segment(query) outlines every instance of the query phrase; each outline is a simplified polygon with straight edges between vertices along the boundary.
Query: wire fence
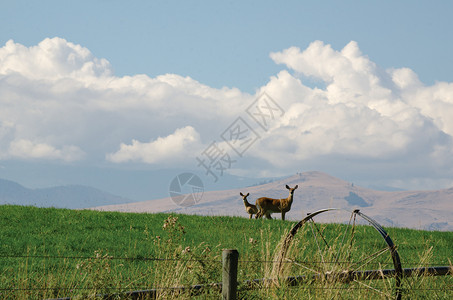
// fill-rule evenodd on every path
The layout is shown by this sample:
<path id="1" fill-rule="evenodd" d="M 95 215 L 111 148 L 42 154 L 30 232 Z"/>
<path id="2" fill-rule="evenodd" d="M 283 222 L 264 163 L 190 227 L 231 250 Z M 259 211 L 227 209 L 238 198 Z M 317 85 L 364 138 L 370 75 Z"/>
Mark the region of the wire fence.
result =
<path id="1" fill-rule="evenodd" d="M 33 259 L 56 259 L 83 260 L 90 259 L 101 260 L 105 259 L 112 260 L 139 261 L 161 261 L 163 262 L 168 261 L 191 262 L 199 262 L 222 263 L 221 259 L 190 259 L 176 258 L 146 257 L 128 257 L 106 256 L 69 256 L 47 255 L 20 255 L 0 254 L 0 259 L 14 258 Z M 404 261 L 404 266 L 411 267 L 418 267 L 441 266 L 450 265 L 451 261 L 447 259 L 447 260 L 435 263 L 425 263 L 418 261 Z M 287 260 L 282 263 L 295 264 L 300 263 L 315 264 L 327 264 L 332 263 L 343 264 L 350 263 L 350 261 L 342 261 L 334 260 L 336 261 L 304 260 Z M 250 263 L 265 264 L 271 264 L 279 262 L 275 260 L 262 260 L 258 259 L 250 260 L 243 260 L 239 259 L 238 262 L 246 264 Z M 393 265 L 393 262 L 377 262 L 374 264 L 387 265 Z M 369 263 L 373 265 L 373 262 Z"/>
<path id="2" fill-rule="evenodd" d="M 12 259 L 31 260 L 35 259 L 44 260 L 73 260 L 77 261 L 86 260 L 114 260 L 130 262 L 138 261 L 141 262 L 173 262 L 182 263 L 197 262 L 215 264 L 219 264 L 219 269 L 223 260 L 217 259 L 177 258 L 147 257 L 136 257 L 100 256 L 74 256 L 42 255 L 0 254 L 0 260 Z M 199 291 L 212 289 L 213 290 L 219 290 L 220 283 L 176 287 L 172 286 L 151 286 L 134 285 L 128 282 L 119 282 L 119 285 L 124 287 L 103 287 L 102 291 L 113 294 L 128 294 L 136 292 L 149 293 L 181 292 L 186 289 L 190 289 Z M 87 291 L 99 289 L 95 286 L 55 286 L 48 287 L 44 285 L 40 287 L 33 286 L 17 287 L 14 286 L 0 287 L 0 296 L 6 292 L 10 293 L 29 292 L 40 292 L 51 291 L 57 294 L 72 294 L 78 291 Z M 366 286 L 355 286 L 341 287 L 333 285 L 327 285 L 319 286 L 307 285 L 303 289 L 314 290 L 343 290 L 358 291 L 370 289 Z M 420 287 L 414 286 L 409 288 L 413 291 L 453 293 L 453 283 L 451 282 L 439 287 Z M 408 261 L 404 263 L 405 267 L 414 267 L 418 268 L 448 265 L 451 267 L 450 261 L 444 261 L 431 264 L 427 264 L 414 261 Z M 345 263 L 350 263 L 345 261 L 320 261 L 298 260 L 288 260 L 282 262 L 288 264 L 309 264 L 314 265 L 319 264 L 334 263 L 338 264 Z M 246 258 L 245 260 L 238 260 L 239 265 L 272 264 L 279 262 L 274 260 L 258 259 L 251 260 Z M 247 284 L 243 284 L 239 288 L 243 291 L 252 289 L 258 284 L 249 284 L 254 280 L 250 279 Z M 387 265 L 392 266 L 391 262 L 386 263 L 376 263 L 381 267 Z M 260 288 L 269 289 L 273 286 L 260 284 Z M 204 296 L 210 297 L 212 296 L 208 294 Z M 213 298 L 219 296 L 212 295 Z"/>

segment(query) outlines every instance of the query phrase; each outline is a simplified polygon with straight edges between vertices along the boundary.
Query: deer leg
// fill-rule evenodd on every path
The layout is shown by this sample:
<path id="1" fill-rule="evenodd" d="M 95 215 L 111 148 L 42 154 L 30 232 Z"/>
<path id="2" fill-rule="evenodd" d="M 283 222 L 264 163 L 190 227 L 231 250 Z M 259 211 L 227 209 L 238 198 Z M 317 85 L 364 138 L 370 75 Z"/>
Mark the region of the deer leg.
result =
<path id="1" fill-rule="evenodd" d="M 259 219 L 260 217 L 261 210 L 259 210 L 255 217 L 255 219 Z"/>
<path id="2" fill-rule="evenodd" d="M 266 218 L 268 219 L 272 219 L 271 215 L 269 214 L 271 213 L 266 213 Z"/>
<path id="3" fill-rule="evenodd" d="M 249 219 L 252 219 L 253 214 L 250 214 Z"/>
<path id="4" fill-rule="evenodd" d="M 285 212 L 282 212 L 282 220 L 285 220 Z"/>

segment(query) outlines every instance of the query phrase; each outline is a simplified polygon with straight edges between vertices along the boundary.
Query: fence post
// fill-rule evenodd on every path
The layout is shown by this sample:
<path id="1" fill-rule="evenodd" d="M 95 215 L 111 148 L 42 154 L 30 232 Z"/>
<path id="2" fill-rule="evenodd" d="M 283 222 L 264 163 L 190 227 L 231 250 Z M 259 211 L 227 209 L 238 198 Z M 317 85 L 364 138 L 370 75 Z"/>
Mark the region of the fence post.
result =
<path id="1" fill-rule="evenodd" d="M 223 265 L 222 272 L 222 299 L 227 300 L 235 300 L 237 292 L 237 278 L 238 260 L 239 254 L 236 249 L 223 249 L 222 254 L 222 261 Z"/>

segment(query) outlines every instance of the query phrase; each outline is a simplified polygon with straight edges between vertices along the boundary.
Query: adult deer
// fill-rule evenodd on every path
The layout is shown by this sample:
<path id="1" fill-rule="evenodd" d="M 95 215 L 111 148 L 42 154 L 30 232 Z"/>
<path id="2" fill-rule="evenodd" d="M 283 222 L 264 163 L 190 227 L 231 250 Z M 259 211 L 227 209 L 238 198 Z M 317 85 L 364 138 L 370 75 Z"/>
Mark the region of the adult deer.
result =
<path id="1" fill-rule="evenodd" d="M 252 219 L 252 216 L 258 212 L 256 205 L 250 204 L 247 200 L 247 196 L 248 198 L 249 194 L 248 192 L 245 196 L 241 191 L 240 194 L 242 196 L 244 203 L 246 211 L 250 216 L 249 219 Z"/>
<path id="2" fill-rule="evenodd" d="M 294 188 L 290 188 L 287 184 L 286 187 L 289 191 L 289 195 L 288 198 L 282 199 L 275 199 L 264 197 L 258 198 L 256 201 L 256 206 L 260 209 L 256 215 L 256 219 L 261 218 L 265 215 L 267 219 L 272 219 L 271 214 L 277 212 L 281 212 L 282 220 L 285 220 L 285 214 L 290 210 L 292 205 L 294 192 L 298 188 L 298 184 Z"/>

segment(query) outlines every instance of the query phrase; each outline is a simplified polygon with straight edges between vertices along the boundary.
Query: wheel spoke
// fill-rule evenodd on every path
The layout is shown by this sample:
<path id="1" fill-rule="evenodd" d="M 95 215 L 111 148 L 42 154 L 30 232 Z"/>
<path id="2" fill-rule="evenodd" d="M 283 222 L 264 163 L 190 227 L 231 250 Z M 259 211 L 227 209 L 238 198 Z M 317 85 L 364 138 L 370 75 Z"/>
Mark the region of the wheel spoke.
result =
<path id="1" fill-rule="evenodd" d="M 312 218 L 311 221 L 317 230 L 317 231 L 320 235 L 327 247 L 329 249 L 330 247 L 323 235 L 322 232 L 321 232 L 316 224 Z"/>
<path id="2" fill-rule="evenodd" d="M 348 226 L 346 226 L 345 231 L 343 235 L 342 240 L 338 249 L 337 255 L 335 259 L 334 264 L 337 264 L 340 256 L 340 254 L 343 248 L 345 238 L 353 217 L 354 215 L 354 224 L 351 230 L 351 236 L 353 235 L 355 222 L 355 214 L 353 211 L 352 213 L 348 223 Z M 352 236 L 351 239 L 351 244 L 350 248 L 352 248 Z M 350 260 L 350 256 L 348 260 L 348 261 Z M 350 251 L 349 252 L 350 254 Z M 333 272 L 333 269 L 332 270 Z"/>
<path id="3" fill-rule="evenodd" d="M 358 283 L 358 284 L 366 287 L 371 290 L 375 291 L 375 292 L 385 296 L 390 299 L 391 297 L 392 299 L 392 296 L 386 293 L 371 286 L 357 280 L 354 280 L 354 282 Z"/>
<path id="4" fill-rule="evenodd" d="M 311 227 L 312 233 L 314 237 L 319 254 L 321 258 L 321 262 L 324 267 L 325 265 L 325 263 L 323 254 L 321 248 L 320 248 L 317 236 L 314 231 L 313 226 L 314 222 L 312 219 L 310 223 L 311 225 Z M 325 272 L 325 267 L 324 270 Z"/>
<path id="5" fill-rule="evenodd" d="M 305 269 L 319 275 L 323 273 L 314 269 L 312 269 L 305 265 L 294 261 L 292 263 Z"/>
<path id="6" fill-rule="evenodd" d="M 372 254 L 358 262 L 351 265 L 351 267 L 360 263 L 365 262 L 353 270 L 354 271 L 356 271 L 360 269 L 364 266 L 366 265 L 374 259 L 380 256 L 384 253 L 390 250 L 388 249 L 390 248 L 384 248 Z"/>

